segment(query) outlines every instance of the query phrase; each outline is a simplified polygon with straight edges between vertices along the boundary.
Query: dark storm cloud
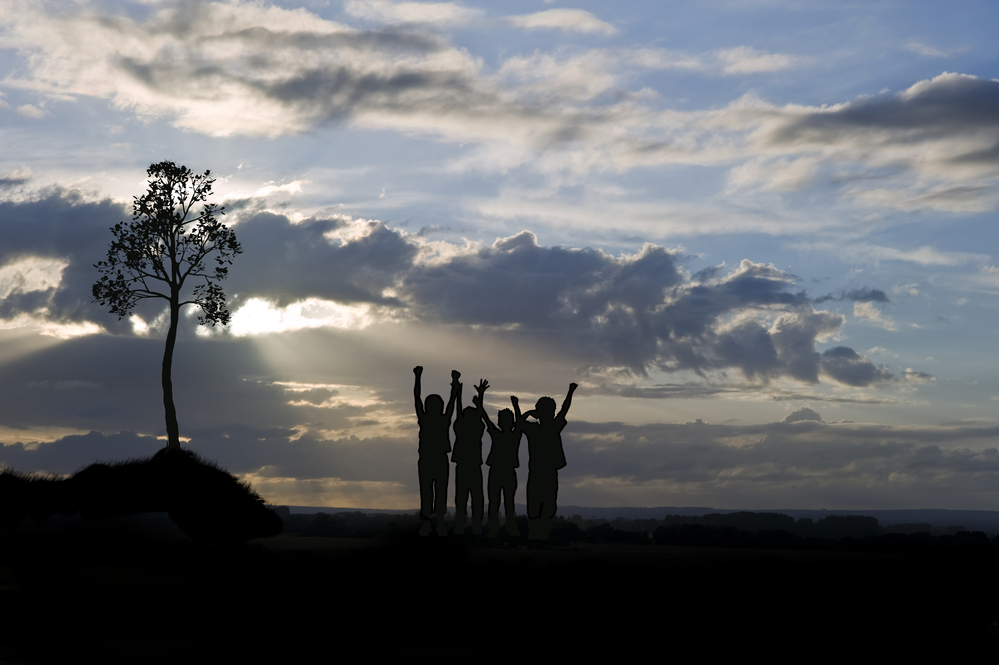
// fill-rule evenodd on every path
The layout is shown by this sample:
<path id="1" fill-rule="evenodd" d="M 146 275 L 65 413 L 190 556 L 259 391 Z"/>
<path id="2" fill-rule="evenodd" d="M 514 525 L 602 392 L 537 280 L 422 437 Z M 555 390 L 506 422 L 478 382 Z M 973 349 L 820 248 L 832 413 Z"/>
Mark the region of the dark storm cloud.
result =
<path id="1" fill-rule="evenodd" d="M 261 298 L 284 306 L 310 297 L 348 303 L 374 303 L 434 324 L 481 325 L 555 345 L 595 366 L 624 366 L 641 375 L 649 369 L 706 371 L 736 368 L 749 379 L 764 382 L 783 375 L 808 383 L 818 383 L 820 373 L 847 385 L 862 386 L 889 381 L 893 375 L 843 346 L 819 356 L 815 342 L 840 329 L 843 316 L 813 309 L 805 293 L 794 290 L 794 277 L 776 268 L 746 260 L 728 274 L 700 273 L 696 281 L 685 275 L 679 252 L 649 244 L 636 255 L 615 257 L 591 248 L 543 247 L 532 233 L 524 232 L 429 264 L 419 259 L 423 240 L 390 228 L 382 222 L 321 215 L 294 224 L 284 216 L 265 212 L 244 216 L 234 229 L 244 249 L 223 285 L 234 311 L 249 298 Z M 0 228 L 9 240 L 0 251 L 3 264 L 26 255 L 68 260 L 59 288 L 12 294 L 0 304 L 0 312 L 8 318 L 47 306 L 50 318 L 65 322 L 94 321 L 119 334 L 132 334 L 132 328 L 90 302 L 95 262 L 105 256 L 110 226 L 128 217 L 122 206 L 108 202 L 86 202 L 71 193 L 56 191 L 30 202 L 0 202 Z M 884 297 L 878 289 L 860 289 L 841 296 L 852 299 Z M 194 319 L 182 320 L 188 336 L 195 326 Z M 149 309 L 142 314 L 147 320 L 160 312 Z"/>
<path id="2" fill-rule="evenodd" d="M 25 257 L 68 260 L 59 288 L 46 292 L 14 293 L 0 304 L 0 316 L 9 317 L 21 312 L 31 312 L 44 305 L 48 310 L 47 318 L 60 322 L 99 321 L 101 325 L 115 332 L 124 332 L 131 329 L 127 322 L 119 322 L 98 305 L 90 303 L 91 287 L 97 276 L 92 265 L 105 257 L 111 236 L 109 228 L 129 216 L 124 207 L 109 200 L 94 202 L 85 201 L 77 193 L 58 189 L 44 191 L 36 200 L 15 202 L 0 200 L 0 266 Z"/>
<path id="3" fill-rule="evenodd" d="M 619 423 L 588 423 L 571 421 L 563 435 L 570 464 L 559 474 L 564 493 L 577 479 L 614 478 L 638 491 L 642 484 L 649 483 L 686 496 L 708 496 L 724 505 L 762 508 L 792 505 L 885 505 L 968 507 L 968 501 L 983 504 L 994 499 L 999 473 L 999 450 L 982 446 L 999 435 L 998 427 L 897 427 L 855 424 L 827 425 L 811 417 L 805 420 L 750 426 L 733 426 L 700 423 L 630 426 Z M 578 489 L 585 492 L 590 485 L 584 482 Z"/>
<path id="4" fill-rule="evenodd" d="M 863 98 L 829 109 L 790 117 L 768 136 L 767 142 L 774 146 L 802 146 L 806 145 L 845 146 L 855 145 L 873 149 L 913 146 L 939 140 L 952 141 L 945 157 L 926 155 L 923 159 L 940 160 L 945 164 L 974 164 L 994 170 L 999 164 L 999 81 L 958 74 L 945 73 L 932 79 L 919 82 L 902 93 Z M 897 165 L 904 166 L 905 162 L 900 160 Z"/>
<path id="5" fill-rule="evenodd" d="M 826 350 L 822 355 L 821 366 L 823 372 L 841 383 L 854 386 L 864 386 L 891 381 L 895 378 L 884 366 L 877 367 L 865 357 L 858 354 L 852 349 L 840 346 Z"/>
<path id="6" fill-rule="evenodd" d="M 887 295 L 882 290 L 866 287 L 833 294 L 829 294 L 814 299 L 813 303 L 818 304 L 829 301 L 877 302 L 886 303 L 891 302 Z"/>
<path id="7" fill-rule="evenodd" d="M 228 292 L 240 295 L 240 299 L 259 297 L 272 301 L 282 306 L 311 297 L 346 302 L 367 302 L 398 306 L 396 299 L 382 296 L 383 289 L 393 286 L 400 273 L 408 269 L 416 256 L 417 248 L 398 232 L 377 221 L 356 222 L 364 226 L 362 235 L 342 244 L 325 235 L 348 224 L 349 218 L 339 217 L 326 218 L 314 217 L 293 225 L 285 216 L 268 213 L 259 213 L 239 223 L 235 230 L 244 250 L 243 261 L 253 261 L 252 266 L 234 266 L 225 285 Z"/>
<path id="8" fill-rule="evenodd" d="M 667 370 L 692 369 L 696 372 L 735 366 L 751 379 L 787 375 L 812 383 L 818 380 L 819 356 L 815 349 L 816 338 L 842 326 L 842 316 L 812 310 L 804 294 L 792 291 L 793 278 L 776 268 L 745 261 L 732 274 L 703 283 L 689 281 L 680 268 L 678 254 L 649 244 L 636 256 L 616 258 L 595 250 L 541 247 L 532 233 L 525 232 L 440 265 L 415 268 L 406 279 L 405 288 L 421 314 L 445 322 L 516 327 L 584 347 L 603 364 L 623 364 L 640 373 L 653 366 Z M 724 318 L 763 310 L 780 312 L 772 329 L 753 319 L 725 327 Z"/>

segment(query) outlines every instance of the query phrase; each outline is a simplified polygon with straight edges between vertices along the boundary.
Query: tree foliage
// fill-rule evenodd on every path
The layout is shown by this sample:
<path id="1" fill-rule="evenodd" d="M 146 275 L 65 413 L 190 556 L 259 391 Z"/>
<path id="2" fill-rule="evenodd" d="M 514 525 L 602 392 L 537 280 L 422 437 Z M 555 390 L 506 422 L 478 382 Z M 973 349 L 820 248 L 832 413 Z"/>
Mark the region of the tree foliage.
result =
<path id="1" fill-rule="evenodd" d="M 120 222 L 111 229 L 114 239 L 108 249 L 107 259 L 94 264 L 102 276 L 93 286 L 93 299 L 120 318 L 128 316 L 139 301 L 148 298 L 162 298 L 180 305 L 195 304 L 202 309 L 199 323 L 227 324 L 230 319 L 223 292 L 218 283 L 226 278 L 234 256 L 243 252 L 233 231 L 219 221 L 215 215 L 225 215 L 222 207 L 206 202 L 215 181 L 209 170 L 199 175 L 184 166 L 165 161 L 150 166 L 146 174 L 151 178 L 146 194 L 134 198 L 132 222 Z M 178 300 L 189 280 L 195 281 L 188 300 Z M 203 202 L 202 210 L 194 215 L 195 205 Z M 214 271 L 209 268 L 210 258 L 215 258 Z"/>

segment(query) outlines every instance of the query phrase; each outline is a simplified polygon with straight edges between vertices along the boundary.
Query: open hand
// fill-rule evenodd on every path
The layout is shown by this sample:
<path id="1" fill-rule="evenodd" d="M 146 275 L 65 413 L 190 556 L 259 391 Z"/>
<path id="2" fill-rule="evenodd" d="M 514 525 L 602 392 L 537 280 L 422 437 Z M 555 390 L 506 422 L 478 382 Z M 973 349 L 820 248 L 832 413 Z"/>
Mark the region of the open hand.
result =
<path id="1" fill-rule="evenodd" d="M 478 392 L 480 396 L 487 390 L 489 386 L 488 381 L 482 379 L 476 387 L 476 391 Z"/>

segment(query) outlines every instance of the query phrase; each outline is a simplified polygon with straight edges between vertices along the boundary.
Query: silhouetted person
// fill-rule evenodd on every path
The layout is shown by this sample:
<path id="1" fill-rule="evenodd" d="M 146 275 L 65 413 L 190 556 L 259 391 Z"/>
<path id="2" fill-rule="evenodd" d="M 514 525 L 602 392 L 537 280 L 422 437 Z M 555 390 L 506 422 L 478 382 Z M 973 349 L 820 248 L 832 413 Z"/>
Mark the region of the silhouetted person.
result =
<path id="1" fill-rule="evenodd" d="M 529 472 L 527 485 L 528 537 L 532 539 L 548 540 L 557 508 L 558 470 L 566 466 L 561 434 L 567 423 L 565 417 L 571 405 L 571 398 L 578 384 L 571 383 L 560 411 L 555 414 L 555 401 L 550 397 L 543 397 L 538 400 L 534 410 L 522 415 L 524 420 L 521 426 L 528 439 L 529 461 Z M 538 419 L 537 423 L 525 419 L 532 415 Z"/>
<path id="2" fill-rule="evenodd" d="M 487 486 L 489 504 L 488 523 L 491 536 L 495 537 L 499 529 L 500 492 L 504 494 L 507 535 L 516 537 L 520 535 L 516 522 L 515 507 L 515 494 L 517 487 L 517 479 L 516 470 L 519 466 L 519 450 L 522 434 L 523 417 L 520 412 L 518 399 L 511 395 L 514 411 L 503 409 L 498 412 L 498 427 L 492 423 L 483 406 L 484 393 L 488 386 L 486 382 L 475 400 L 491 439 L 491 447 L 486 463 L 489 467 Z"/>
<path id="3" fill-rule="evenodd" d="M 419 425 L 419 460 L 418 465 L 421 502 L 420 516 L 423 521 L 419 534 L 426 537 L 430 532 L 430 515 L 437 514 L 437 535 L 446 536 L 447 530 L 445 525 L 447 488 L 449 472 L 448 454 L 451 450 L 449 430 L 455 402 L 460 386 L 458 379 L 461 373 L 452 370 L 451 395 L 445 410 L 442 398 L 438 394 L 427 395 L 425 402 L 421 399 L 421 378 L 424 367 L 418 366 L 413 369 L 415 376 L 414 392 L 416 412 Z"/>
<path id="4" fill-rule="evenodd" d="M 456 463 L 455 474 L 455 534 L 463 534 L 466 521 L 466 511 L 469 493 L 472 499 L 472 520 L 473 534 L 480 534 L 483 514 L 482 449 L 482 437 L 485 427 L 482 421 L 480 409 L 471 406 L 462 409 L 461 394 L 463 394 L 459 383 L 457 395 L 458 410 L 454 425 L 455 441 L 451 459 Z M 480 382 L 479 390 L 483 390 L 488 385 L 484 380 Z"/>

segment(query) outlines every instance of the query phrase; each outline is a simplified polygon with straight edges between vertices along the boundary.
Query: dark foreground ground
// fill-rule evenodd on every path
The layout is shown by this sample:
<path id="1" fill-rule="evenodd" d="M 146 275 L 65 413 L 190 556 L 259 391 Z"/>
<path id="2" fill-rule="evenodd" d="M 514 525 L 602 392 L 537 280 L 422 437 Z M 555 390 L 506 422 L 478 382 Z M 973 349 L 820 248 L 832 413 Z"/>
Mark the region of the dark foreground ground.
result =
<path id="1" fill-rule="evenodd" d="M 77 662 L 87 655 L 106 661 L 157 662 L 214 658 L 247 662 L 379 662 L 390 659 L 402 662 L 589 661 L 595 656 L 622 661 L 709 658 L 720 652 L 778 658 L 845 652 L 921 653 L 932 648 L 957 654 L 975 644 L 999 640 L 999 559 L 966 551 L 922 556 L 723 548 L 584 544 L 555 547 L 492 547 L 455 538 L 376 540 L 279 536 L 232 547 L 199 544 L 180 533 L 164 513 L 90 523 L 71 517 L 0 531 L 0 660 L 7 662 Z"/>

